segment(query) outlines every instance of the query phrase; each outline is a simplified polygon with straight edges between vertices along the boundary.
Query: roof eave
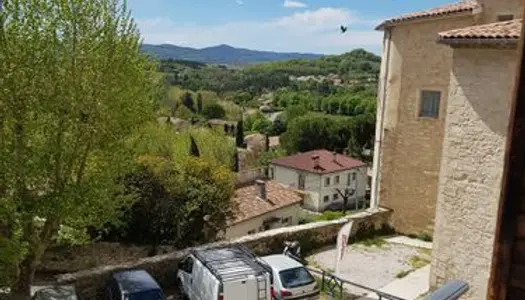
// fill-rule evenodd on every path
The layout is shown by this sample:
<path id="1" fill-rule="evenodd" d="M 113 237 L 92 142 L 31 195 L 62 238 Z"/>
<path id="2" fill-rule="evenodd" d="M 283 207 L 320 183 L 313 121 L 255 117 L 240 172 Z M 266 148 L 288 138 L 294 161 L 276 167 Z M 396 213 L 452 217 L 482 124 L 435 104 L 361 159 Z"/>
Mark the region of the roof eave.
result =
<path id="1" fill-rule="evenodd" d="M 452 47 L 457 46 L 489 46 L 517 46 L 519 39 L 517 38 L 439 38 L 438 43 L 444 44 L 448 45 Z"/>
<path id="2" fill-rule="evenodd" d="M 391 20 L 385 21 L 375 27 L 375 30 L 380 31 L 397 26 L 398 25 L 402 25 L 416 23 L 439 20 L 474 15 L 475 11 L 472 9 L 458 12 L 436 15 L 432 16 L 416 17 L 406 19 L 396 20 Z"/>

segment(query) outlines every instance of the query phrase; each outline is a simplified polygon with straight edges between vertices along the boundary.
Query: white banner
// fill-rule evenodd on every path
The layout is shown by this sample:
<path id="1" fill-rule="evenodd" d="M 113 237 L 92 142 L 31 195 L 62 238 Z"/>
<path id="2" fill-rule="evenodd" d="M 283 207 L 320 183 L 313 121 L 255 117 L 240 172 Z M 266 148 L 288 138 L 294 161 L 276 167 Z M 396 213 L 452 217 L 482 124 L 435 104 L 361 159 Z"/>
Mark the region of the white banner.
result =
<path id="1" fill-rule="evenodd" d="M 353 221 L 350 221 L 344 225 L 340 230 L 337 237 L 336 256 L 336 264 L 335 268 L 336 274 L 334 275 L 340 276 L 340 265 L 344 255 L 344 253 L 347 247 L 353 223 Z"/>

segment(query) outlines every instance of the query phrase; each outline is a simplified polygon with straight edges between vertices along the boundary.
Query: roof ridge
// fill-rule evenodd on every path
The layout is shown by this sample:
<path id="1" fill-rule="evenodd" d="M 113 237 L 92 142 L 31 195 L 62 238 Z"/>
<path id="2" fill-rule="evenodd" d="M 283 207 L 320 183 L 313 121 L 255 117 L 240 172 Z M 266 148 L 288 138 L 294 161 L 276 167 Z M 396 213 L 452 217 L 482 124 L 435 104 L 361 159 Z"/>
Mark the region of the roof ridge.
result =
<path id="1" fill-rule="evenodd" d="M 399 23 L 421 19 L 428 19 L 432 18 L 463 13 L 468 12 L 473 12 L 475 8 L 479 6 L 478 0 L 463 0 L 458 2 L 447 4 L 437 7 L 404 14 L 398 17 L 395 17 L 384 21 L 375 28 L 377 30 L 381 30 L 388 26 L 392 26 Z"/>

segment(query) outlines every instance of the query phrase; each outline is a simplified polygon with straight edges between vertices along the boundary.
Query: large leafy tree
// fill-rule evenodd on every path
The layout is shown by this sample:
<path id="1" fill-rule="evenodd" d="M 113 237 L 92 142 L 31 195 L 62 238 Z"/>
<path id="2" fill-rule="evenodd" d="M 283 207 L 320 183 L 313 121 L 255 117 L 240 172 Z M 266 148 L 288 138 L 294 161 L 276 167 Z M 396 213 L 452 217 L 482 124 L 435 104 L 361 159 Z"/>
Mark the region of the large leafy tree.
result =
<path id="1" fill-rule="evenodd" d="M 13 285 L 16 290 L 27 294 L 42 255 L 53 242 L 61 225 L 67 225 L 77 229 L 101 225 L 117 218 L 122 207 L 131 203 L 131 199 L 122 195 L 118 177 L 128 169 L 131 153 L 125 145 L 125 137 L 151 115 L 154 91 L 155 66 L 141 53 L 139 33 L 124 3 L 118 0 L 3 0 L 3 10 L 0 14 L 0 253 L 0 273 L 6 282 L 0 282 L 0 286 L 6 284 Z"/>

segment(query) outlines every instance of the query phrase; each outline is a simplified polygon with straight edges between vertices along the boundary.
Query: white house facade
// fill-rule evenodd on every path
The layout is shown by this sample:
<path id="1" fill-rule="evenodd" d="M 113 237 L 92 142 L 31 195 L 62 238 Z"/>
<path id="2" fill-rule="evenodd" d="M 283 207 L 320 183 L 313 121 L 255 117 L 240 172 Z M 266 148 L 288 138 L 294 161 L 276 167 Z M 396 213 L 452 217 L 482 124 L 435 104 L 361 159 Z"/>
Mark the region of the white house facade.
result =
<path id="1" fill-rule="evenodd" d="M 303 202 L 303 207 L 309 210 L 318 212 L 330 209 L 340 209 L 344 201 L 344 196 L 348 197 L 347 209 L 365 208 L 365 198 L 368 181 L 367 166 L 362 162 L 340 154 L 335 154 L 326 150 L 317 150 L 308 152 L 273 160 L 269 167 L 269 177 L 274 180 L 282 184 L 298 190 L 304 191 L 307 195 Z"/>

